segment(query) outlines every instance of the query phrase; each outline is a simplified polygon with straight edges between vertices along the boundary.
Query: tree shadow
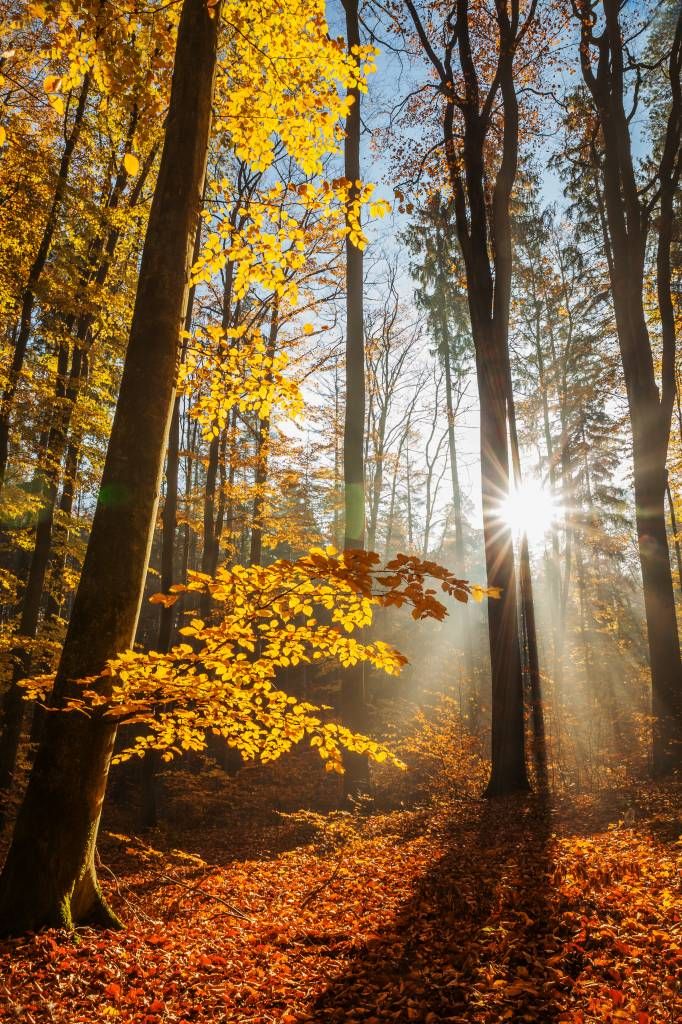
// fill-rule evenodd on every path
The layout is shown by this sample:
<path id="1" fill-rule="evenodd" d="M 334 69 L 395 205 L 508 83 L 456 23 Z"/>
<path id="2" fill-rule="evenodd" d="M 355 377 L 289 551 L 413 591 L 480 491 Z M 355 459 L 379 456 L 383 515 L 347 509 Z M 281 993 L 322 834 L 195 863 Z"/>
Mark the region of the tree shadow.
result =
<path id="1" fill-rule="evenodd" d="M 545 800 L 536 796 L 489 802 L 468 820 L 452 822 L 444 836 L 445 854 L 421 880 L 413 897 L 386 930 L 363 945 L 346 971 L 331 982 L 310 1011 L 318 1024 L 335 1024 L 342 1021 L 376 1021 L 467 1022 L 532 1021 L 553 1024 L 562 1013 L 560 972 L 552 969 L 552 956 L 560 957 L 569 936 L 560 934 L 560 922 L 552 920 L 548 898 L 552 890 L 551 812 Z"/>

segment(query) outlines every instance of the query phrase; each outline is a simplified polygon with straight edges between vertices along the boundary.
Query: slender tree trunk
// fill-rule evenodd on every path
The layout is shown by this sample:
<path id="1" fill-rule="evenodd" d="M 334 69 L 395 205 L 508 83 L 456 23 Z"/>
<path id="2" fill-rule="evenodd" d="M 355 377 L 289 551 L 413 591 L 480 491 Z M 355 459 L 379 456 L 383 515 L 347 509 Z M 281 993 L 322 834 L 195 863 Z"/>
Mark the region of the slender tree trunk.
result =
<path id="1" fill-rule="evenodd" d="M 406 499 L 408 546 L 408 551 L 412 553 L 414 545 L 414 530 L 412 500 L 412 491 L 411 468 L 409 445 L 409 439 L 406 448 Z"/>
<path id="2" fill-rule="evenodd" d="M 57 532 L 57 541 L 62 548 L 54 553 L 55 543 L 53 539 L 53 556 L 50 568 L 53 584 L 46 597 L 46 616 L 53 620 L 64 613 L 64 589 L 60 582 L 67 565 L 67 548 L 69 529 L 66 525 Z M 71 519 L 76 488 L 76 481 L 80 457 L 81 437 L 74 437 L 70 442 L 66 451 L 61 494 L 58 507 L 65 524 Z"/>
<path id="3" fill-rule="evenodd" d="M 448 420 L 448 443 L 455 528 L 455 556 L 457 573 L 466 577 L 466 562 L 464 536 L 464 524 L 455 430 L 455 412 L 453 398 L 452 369 L 450 355 L 450 339 L 444 322 L 443 327 L 445 343 L 444 358 L 446 396 L 446 408 Z M 464 619 L 464 631 L 463 644 L 464 668 L 469 686 L 473 695 L 474 671 L 474 659 L 471 632 L 471 618 L 467 604 L 458 610 L 459 616 Z"/>
<path id="4" fill-rule="evenodd" d="M 451 478 L 452 497 L 455 523 L 455 555 L 457 562 L 457 572 L 465 573 L 464 537 L 461 492 L 459 477 L 458 462 L 455 433 L 455 414 L 453 402 L 451 361 L 450 360 L 450 347 L 448 343 L 444 355 L 444 361 L 446 396 L 446 406 L 448 421 L 448 443 Z"/>
<path id="5" fill-rule="evenodd" d="M 166 487 L 162 518 L 161 564 L 161 591 L 167 593 L 175 581 L 175 549 L 178 507 L 180 454 L 180 395 L 175 395 L 169 431 L 166 459 Z M 157 644 L 159 652 L 166 652 L 171 648 L 173 637 L 174 606 L 167 607 L 161 606 Z M 187 334 L 191 331 L 196 288 L 193 284 L 189 291 L 184 326 L 184 330 Z M 201 218 L 198 219 L 192 258 L 193 265 L 197 261 L 201 246 Z M 186 352 L 187 339 L 183 338 L 180 358 L 182 363 Z"/>
<path id="6" fill-rule="evenodd" d="M 404 430 L 400 438 L 392 475 L 391 488 L 391 495 L 387 520 L 385 546 L 385 559 L 388 560 L 391 553 L 391 547 L 393 536 L 396 503 L 397 501 L 398 479 L 400 468 L 402 452 L 408 436 L 411 424 L 411 409 L 408 413 Z"/>
<path id="7" fill-rule="evenodd" d="M 81 922 L 118 923 L 102 897 L 96 875 L 95 846 L 116 729 L 110 718 L 59 713 L 62 701 L 80 690 L 75 680 L 100 674 L 108 659 L 132 644 L 138 618 L 153 531 L 177 369 L 180 330 L 186 309 L 190 260 L 206 164 L 220 11 L 199 0 L 185 0 L 180 19 L 166 135 L 142 258 L 124 372 L 87 553 L 52 697 L 53 711 L 48 718 L 0 881 L 0 928 L 12 934 L 51 925 L 70 928 Z M 154 400 L 150 402 L 150 382 L 154 382 Z"/>
<path id="8" fill-rule="evenodd" d="M 346 550 L 363 548 L 365 541 L 365 472 L 364 459 L 365 385 L 363 252 L 346 236 L 346 401 L 344 427 L 344 505 L 345 509 L 344 546 Z M 366 698 L 363 665 L 345 670 L 342 678 L 340 707 L 345 724 L 356 730 L 366 728 Z M 351 182 L 350 199 L 355 197 L 357 188 L 355 183 L 361 179 L 360 168 L 361 118 L 359 89 L 350 89 L 353 102 L 346 120 L 346 136 L 344 149 L 345 177 Z M 367 756 L 350 753 L 344 757 L 344 788 L 347 794 L 367 791 L 369 787 L 369 767 Z M 358 0 L 343 0 L 345 12 L 347 45 L 349 51 L 360 45 Z"/>
<path id="9" fill-rule="evenodd" d="M 369 550 L 375 550 L 379 509 L 383 487 L 387 407 L 385 403 L 382 408 L 379 420 L 375 450 L 375 464 L 372 485 L 372 500 L 367 535 L 367 545 Z"/>

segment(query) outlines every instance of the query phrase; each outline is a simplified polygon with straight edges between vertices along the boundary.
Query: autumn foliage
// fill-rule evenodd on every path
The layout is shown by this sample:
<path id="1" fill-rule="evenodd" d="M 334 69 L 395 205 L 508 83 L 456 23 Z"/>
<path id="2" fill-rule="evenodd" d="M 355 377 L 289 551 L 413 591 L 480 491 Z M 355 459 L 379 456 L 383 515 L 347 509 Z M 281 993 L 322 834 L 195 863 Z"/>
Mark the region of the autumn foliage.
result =
<path id="1" fill-rule="evenodd" d="M 673 0 L 130 0 L 0 0 L 0 1020 L 20 1024 L 504 1024 L 678 1024 L 682 1019 L 681 779 L 682 759 L 682 395 L 679 363 L 682 139 L 682 12 Z"/>

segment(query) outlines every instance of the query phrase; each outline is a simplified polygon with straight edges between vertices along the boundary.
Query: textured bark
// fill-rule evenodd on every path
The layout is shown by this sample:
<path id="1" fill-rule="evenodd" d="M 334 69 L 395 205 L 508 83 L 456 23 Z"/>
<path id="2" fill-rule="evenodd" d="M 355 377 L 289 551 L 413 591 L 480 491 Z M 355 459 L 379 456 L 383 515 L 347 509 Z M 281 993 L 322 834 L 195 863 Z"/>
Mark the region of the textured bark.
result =
<path id="1" fill-rule="evenodd" d="M 132 644 L 138 618 L 155 519 L 161 473 L 176 379 L 180 329 L 185 315 L 190 260 L 205 171 L 220 13 L 213 7 L 211 18 L 203 0 L 185 0 L 180 20 L 166 135 L 143 253 L 123 377 L 88 548 L 52 696 L 52 705 L 0 881 L 0 930 L 16 933 L 49 925 L 71 926 L 80 921 L 117 922 L 102 899 L 96 879 L 95 858 L 96 838 L 116 729 L 111 718 L 60 712 L 62 701 L 80 690 L 74 680 L 99 675 L 108 659 Z"/>

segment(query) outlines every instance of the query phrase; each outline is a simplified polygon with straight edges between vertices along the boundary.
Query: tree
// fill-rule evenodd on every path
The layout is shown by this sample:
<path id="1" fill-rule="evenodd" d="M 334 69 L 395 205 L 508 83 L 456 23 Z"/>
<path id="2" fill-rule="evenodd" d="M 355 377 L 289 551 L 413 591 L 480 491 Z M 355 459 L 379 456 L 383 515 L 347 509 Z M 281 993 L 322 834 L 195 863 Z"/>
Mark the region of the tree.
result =
<path id="1" fill-rule="evenodd" d="M 272 114 L 279 134 L 305 173 L 322 173 L 322 157 L 335 148 L 336 133 L 328 131 L 348 109 L 338 85 L 349 87 L 361 81 L 371 62 L 364 50 L 349 59 L 330 37 L 320 6 L 313 17 L 293 3 L 282 18 L 281 4 L 246 10 L 234 2 L 229 20 L 221 21 L 221 3 L 210 0 L 185 0 L 181 10 L 168 15 L 178 23 L 175 63 L 161 159 L 140 268 L 125 365 L 88 548 L 51 697 L 47 722 L 0 882 L 0 912 L 5 930 L 19 930 L 49 923 L 71 924 L 85 920 L 116 923 L 99 892 L 95 867 L 95 843 L 115 734 L 115 722 L 101 707 L 114 687 L 106 665 L 133 643 L 154 529 L 158 491 L 178 369 L 181 330 L 186 310 L 192 252 L 206 168 L 214 82 L 219 116 L 228 120 L 233 150 L 255 168 L 267 166 L 275 157 Z M 218 234 L 210 234 L 196 264 L 193 281 L 207 280 L 228 261 L 236 267 L 236 291 L 243 296 L 253 278 L 288 296 L 296 291 L 274 265 L 264 277 L 266 239 L 254 232 L 255 250 L 242 242 L 222 252 Z M 245 382 L 259 390 L 274 368 L 257 359 L 260 341 L 251 337 L 250 346 L 223 350 L 213 376 L 241 377 L 244 365 L 252 370 Z M 80 20 L 76 34 L 65 34 L 76 46 L 72 76 L 59 82 L 78 86 L 83 64 L 81 46 L 97 54 L 97 30 L 89 40 Z M 81 680 L 93 681 L 94 704 L 85 717 L 65 713 L 82 691 Z M 249 35 L 267 19 L 272 63 L 261 65 L 261 49 L 253 46 Z M 289 59 L 293 49 L 300 55 L 286 80 L 270 68 L 284 52 Z M 227 32 L 221 44 L 220 75 L 216 76 L 219 33 L 224 23 Z M 260 88 L 238 89 L 235 84 L 245 79 L 251 83 L 261 74 Z M 319 209 L 316 191 L 305 187 L 302 195 Z M 210 387 L 204 405 L 210 417 L 216 400 Z M 286 259 L 300 265 L 301 258 L 293 244 Z M 225 414 L 243 397 L 239 391 L 223 407 Z M 207 323 L 203 338 L 213 339 L 217 331 Z M 49 806 L 49 827 L 41 828 Z M 31 887 L 21 884 L 29 872 Z M 63 23 L 73 28 L 66 11 Z"/>
<path id="2" fill-rule="evenodd" d="M 186 305 L 191 253 L 203 188 L 217 50 L 220 5 L 207 7 L 203 0 L 185 0 L 180 18 L 167 128 L 144 248 L 124 373 L 88 549 L 50 704 L 56 708 L 74 692 L 74 680 L 100 673 L 108 659 L 132 644 L 142 594 L 174 390 L 179 336 Z M 99 714 L 90 719 L 57 711 L 49 717 L 16 824 L 13 839 L 0 881 L 0 918 L 3 930 L 22 931 L 48 925 L 71 927 L 78 922 L 118 923 L 103 899 L 97 879 L 95 861 L 97 831 L 116 729 L 114 722 Z M 155 381 L 155 402 L 149 403 L 148 381 Z"/>
<path id="3" fill-rule="evenodd" d="M 664 133 L 649 181 L 639 181 L 633 152 L 631 123 L 638 104 L 643 64 L 624 37 L 618 0 L 574 0 L 573 11 L 580 27 L 580 63 L 598 132 L 593 144 L 601 218 L 632 431 L 635 502 L 651 670 L 654 725 L 653 764 L 656 774 L 672 772 L 682 765 L 682 664 L 665 517 L 666 463 L 675 391 L 676 326 L 672 293 L 671 252 L 675 199 L 681 174 L 682 100 L 682 11 L 678 15 L 667 57 L 670 98 Z M 654 273 L 662 355 L 660 390 L 655 371 L 654 344 L 645 306 L 648 243 L 655 211 L 657 223 L 656 257 Z M 635 73 L 631 110 L 627 112 L 630 71 Z"/>
<path id="4" fill-rule="evenodd" d="M 436 29 L 410 0 L 404 0 L 422 51 L 430 64 L 441 101 L 441 142 L 454 206 L 457 234 L 464 264 L 471 328 L 475 348 L 480 408 L 482 497 L 488 586 L 501 589 L 501 600 L 487 603 L 492 679 L 492 772 L 487 794 L 497 796 L 528 788 L 525 755 L 523 689 L 513 545 L 509 527 L 500 516 L 500 503 L 510 490 L 510 472 L 508 434 L 508 330 L 512 272 L 512 243 L 510 203 L 517 171 L 519 138 L 519 108 L 515 78 L 516 61 L 525 39 L 535 28 L 536 3 L 532 2 L 522 18 L 519 0 L 496 1 L 492 9 L 473 10 L 466 0 L 459 0 L 438 16 Z M 498 159 L 492 167 L 488 145 L 494 131 L 501 139 Z M 443 39 L 442 57 L 436 51 L 433 36 Z M 490 49 L 491 32 L 495 47 Z"/>
<path id="5" fill-rule="evenodd" d="M 344 493 L 344 550 L 363 549 L 365 542 L 365 476 L 364 453 L 365 396 L 364 309 L 363 241 L 356 233 L 360 227 L 358 207 L 357 214 L 349 213 L 347 225 L 346 248 L 346 394 L 343 453 Z M 349 185 L 350 211 L 357 204 L 359 195 L 361 127 L 360 90 L 356 85 L 349 92 L 350 107 L 346 120 L 346 135 L 344 145 L 344 173 Z M 341 709 L 345 719 L 355 728 L 364 725 L 366 696 L 363 672 L 361 668 L 346 672 L 342 681 Z M 344 783 L 348 792 L 367 790 L 369 785 L 369 769 L 367 759 L 350 755 Z M 353 54 L 360 45 L 359 0 L 343 0 L 348 51 Z"/>

